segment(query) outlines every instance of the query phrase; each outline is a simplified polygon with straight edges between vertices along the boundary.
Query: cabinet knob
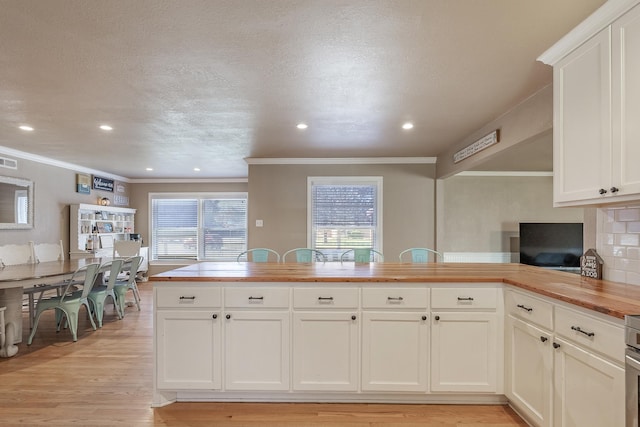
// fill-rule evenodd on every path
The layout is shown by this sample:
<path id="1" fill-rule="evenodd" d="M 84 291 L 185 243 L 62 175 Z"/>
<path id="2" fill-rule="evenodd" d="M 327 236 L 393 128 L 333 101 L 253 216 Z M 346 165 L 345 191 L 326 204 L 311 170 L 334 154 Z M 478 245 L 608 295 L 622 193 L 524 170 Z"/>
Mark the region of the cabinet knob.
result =
<path id="1" fill-rule="evenodd" d="M 352 320 L 356 320 L 356 316 L 354 315 L 352 315 L 351 318 Z"/>
<path id="2" fill-rule="evenodd" d="M 423 321 L 427 320 L 427 316 L 423 315 L 422 318 Z"/>
<path id="3" fill-rule="evenodd" d="M 541 343 L 542 341 L 543 343 L 547 341 L 548 339 L 548 338 L 544 336 L 540 336 Z"/>
<path id="4" fill-rule="evenodd" d="M 599 190 L 599 194 L 602 195 L 607 193 L 607 190 L 602 188 L 600 189 Z"/>
<path id="5" fill-rule="evenodd" d="M 213 314 L 212 317 L 213 319 L 217 319 L 218 315 L 217 314 Z"/>
<path id="6" fill-rule="evenodd" d="M 610 189 L 611 193 L 615 193 L 619 191 L 620 190 L 616 187 L 611 187 Z"/>
<path id="7" fill-rule="evenodd" d="M 555 343 L 554 341 L 553 346 L 555 349 L 560 348 L 561 345 L 557 343 Z"/>
<path id="8" fill-rule="evenodd" d="M 439 321 L 440 320 L 440 316 L 436 315 L 435 318 L 436 321 Z"/>
<path id="9" fill-rule="evenodd" d="M 227 318 L 225 319 L 230 319 L 231 317 L 230 313 L 229 315 L 228 313 L 225 317 Z"/>

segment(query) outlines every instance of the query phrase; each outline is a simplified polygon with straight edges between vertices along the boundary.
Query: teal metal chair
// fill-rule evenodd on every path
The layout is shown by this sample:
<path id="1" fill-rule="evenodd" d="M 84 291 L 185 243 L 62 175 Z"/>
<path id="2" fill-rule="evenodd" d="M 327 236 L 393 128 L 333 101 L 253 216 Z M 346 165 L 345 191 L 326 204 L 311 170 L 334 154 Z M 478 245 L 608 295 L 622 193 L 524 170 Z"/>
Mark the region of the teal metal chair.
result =
<path id="1" fill-rule="evenodd" d="M 340 261 L 343 262 L 348 259 L 353 251 L 353 261 L 357 263 L 367 263 L 371 262 L 373 257 L 374 262 L 376 255 L 379 259 L 379 261 L 383 261 L 384 257 L 382 253 L 378 251 L 371 248 L 355 248 L 347 250 L 341 254 Z"/>
<path id="2" fill-rule="evenodd" d="M 328 257 L 321 251 L 316 249 L 308 248 L 296 248 L 287 251 L 283 254 L 282 259 L 282 263 L 286 262 L 286 257 L 288 254 L 295 253 L 297 263 L 310 263 L 315 261 L 319 261 L 326 262 Z"/>
<path id="3" fill-rule="evenodd" d="M 120 313 L 124 318 L 124 313 L 126 293 L 130 290 L 132 290 L 135 303 L 139 311 L 141 310 L 140 305 L 140 297 L 136 281 L 136 276 L 140 265 L 141 265 L 143 258 L 142 256 L 134 256 L 124 260 L 122 270 L 124 273 L 124 279 L 121 279 L 122 275 L 116 281 L 113 288 L 116 297 L 116 301 L 119 307 Z"/>
<path id="4" fill-rule="evenodd" d="M 103 324 L 104 309 L 106 298 L 110 296 L 115 307 L 118 318 L 122 319 L 123 315 L 118 304 L 114 288 L 123 265 L 124 260 L 118 259 L 101 264 L 100 271 L 102 274 L 102 284 L 95 284 L 88 296 L 89 301 L 90 301 L 99 327 L 101 328 Z M 108 277 L 106 275 L 108 271 Z"/>
<path id="5" fill-rule="evenodd" d="M 252 262 L 260 263 L 264 263 L 269 262 L 269 258 L 270 254 L 276 257 L 276 262 L 280 262 L 280 257 L 279 253 L 274 250 L 266 248 L 253 248 L 255 249 L 250 249 L 241 253 L 237 256 L 237 262 L 241 262 L 243 257 L 248 261 L 250 256 Z"/>
<path id="6" fill-rule="evenodd" d="M 429 255 L 433 254 L 434 261 L 442 260 L 442 254 L 439 252 L 432 249 L 426 248 L 410 248 L 405 250 L 404 250 L 399 254 L 399 258 L 400 262 L 404 262 L 407 254 L 411 254 L 411 263 L 429 263 Z"/>
<path id="7" fill-rule="evenodd" d="M 70 279 L 65 281 L 66 287 L 60 296 L 54 296 L 38 300 L 36 307 L 36 314 L 33 328 L 26 344 L 31 345 L 33 339 L 36 333 L 39 321 L 43 312 L 47 310 L 54 309 L 56 313 L 57 332 L 60 330 L 65 316 L 66 320 L 72 335 L 73 341 L 77 341 L 77 335 L 78 317 L 79 311 L 82 306 L 86 307 L 93 330 L 97 329 L 92 317 L 88 297 L 94 284 L 100 265 L 96 262 L 79 268 L 75 271 Z M 78 286 L 82 286 L 82 290 L 74 290 Z M 84 279 L 79 281 L 80 275 L 84 275 Z"/>

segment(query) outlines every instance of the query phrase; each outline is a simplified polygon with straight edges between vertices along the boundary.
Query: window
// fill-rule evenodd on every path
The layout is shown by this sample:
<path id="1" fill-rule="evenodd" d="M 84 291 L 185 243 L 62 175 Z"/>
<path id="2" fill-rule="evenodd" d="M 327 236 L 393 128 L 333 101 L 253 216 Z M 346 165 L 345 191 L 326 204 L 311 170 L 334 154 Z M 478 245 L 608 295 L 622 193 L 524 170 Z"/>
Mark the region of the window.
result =
<path id="1" fill-rule="evenodd" d="M 340 256 L 345 250 L 360 247 L 366 247 L 378 250 L 382 247 L 382 234 L 381 230 L 382 218 L 382 177 L 308 177 L 308 214 L 309 246 L 320 250 L 326 254 L 329 260 L 336 261 L 340 260 Z"/>
<path id="2" fill-rule="evenodd" d="M 228 261 L 235 260 L 238 254 L 246 250 L 247 244 L 247 193 L 216 193 L 214 194 L 151 194 L 151 227 L 152 231 L 151 256 L 152 260 L 175 259 L 186 259 L 220 261 Z"/>

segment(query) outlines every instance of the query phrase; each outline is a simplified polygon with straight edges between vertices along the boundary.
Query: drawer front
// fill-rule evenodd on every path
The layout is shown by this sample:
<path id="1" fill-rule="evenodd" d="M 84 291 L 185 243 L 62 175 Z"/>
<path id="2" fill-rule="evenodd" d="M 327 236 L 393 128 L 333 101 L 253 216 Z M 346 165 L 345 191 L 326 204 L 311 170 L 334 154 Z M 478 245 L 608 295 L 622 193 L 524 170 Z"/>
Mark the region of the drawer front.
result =
<path id="1" fill-rule="evenodd" d="M 156 308 L 204 308 L 209 307 L 213 308 L 221 306 L 221 287 L 192 287 L 179 285 L 175 287 L 156 288 Z"/>
<path id="2" fill-rule="evenodd" d="M 625 347 L 624 336 L 624 328 L 620 325 L 611 324 L 606 322 L 563 307 L 555 306 L 556 321 L 555 330 L 556 334 L 576 343 L 584 348 L 599 352 L 620 362 L 624 362 L 624 351 Z"/>
<path id="3" fill-rule="evenodd" d="M 495 309 L 497 305 L 498 290 L 493 288 L 433 288 L 431 292 L 431 308 L 436 309 Z"/>
<path id="4" fill-rule="evenodd" d="M 289 288 L 247 287 L 241 288 L 226 288 L 224 298 L 225 304 L 225 308 L 289 308 Z"/>
<path id="5" fill-rule="evenodd" d="M 507 313 L 520 318 L 528 322 L 536 324 L 549 330 L 553 330 L 553 304 L 531 296 L 508 290 L 505 296 L 505 310 Z"/>
<path id="6" fill-rule="evenodd" d="M 357 288 L 295 288 L 293 292 L 293 305 L 295 309 L 324 309 L 347 308 L 358 308 L 359 293 Z"/>
<path id="7" fill-rule="evenodd" d="M 398 288 L 384 288 L 378 289 L 366 288 L 362 290 L 362 307 L 365 309 L 426 309 L 428 306 L 428 289 Z"/>

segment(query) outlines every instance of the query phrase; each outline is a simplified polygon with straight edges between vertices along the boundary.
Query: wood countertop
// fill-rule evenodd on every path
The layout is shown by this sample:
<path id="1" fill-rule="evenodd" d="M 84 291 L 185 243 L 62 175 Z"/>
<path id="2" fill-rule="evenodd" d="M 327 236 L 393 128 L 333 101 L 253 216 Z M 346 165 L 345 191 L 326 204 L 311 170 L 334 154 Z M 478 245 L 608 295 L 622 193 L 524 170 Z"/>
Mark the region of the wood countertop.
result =
<path id="1" fill-rule="evenodd" d="M 152 276 L 150 280 L 156 282 L 337 282 L 431 283 L 478 282 L 501 282 L 552 298 L 589 309 L 621 319 L 627 314 L 640 314 L 640 286 L 586 278 L 576 274 L 550 270 L 519 264 L 436 263 L 422 264 L 400 263 L 314 263 L 310 264 L 294 263 L 269 263 L 201 262 Z"/>

